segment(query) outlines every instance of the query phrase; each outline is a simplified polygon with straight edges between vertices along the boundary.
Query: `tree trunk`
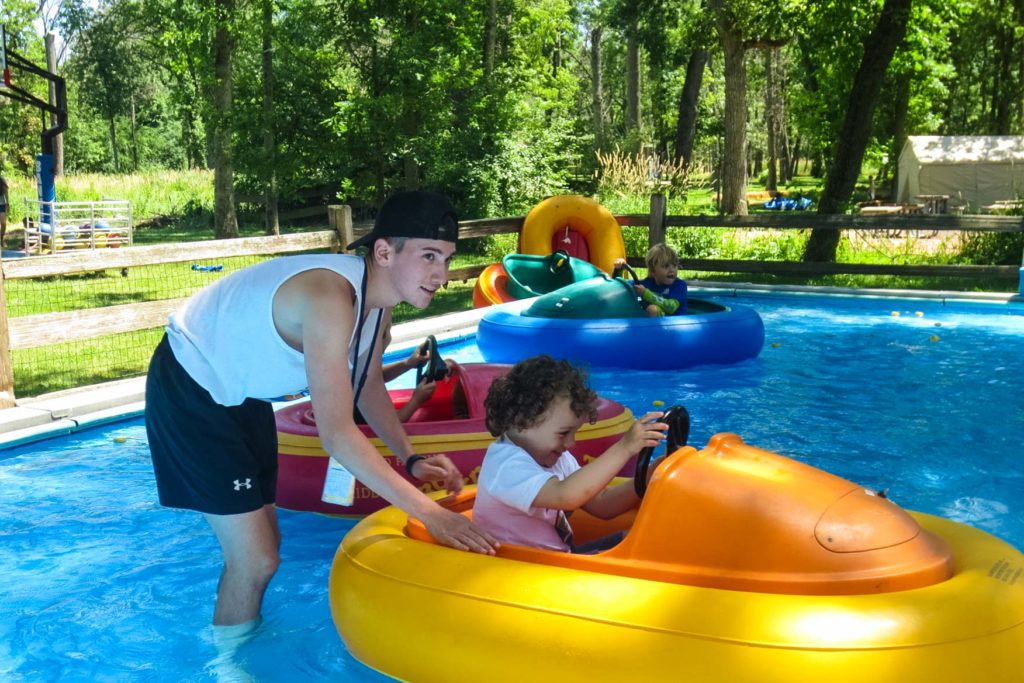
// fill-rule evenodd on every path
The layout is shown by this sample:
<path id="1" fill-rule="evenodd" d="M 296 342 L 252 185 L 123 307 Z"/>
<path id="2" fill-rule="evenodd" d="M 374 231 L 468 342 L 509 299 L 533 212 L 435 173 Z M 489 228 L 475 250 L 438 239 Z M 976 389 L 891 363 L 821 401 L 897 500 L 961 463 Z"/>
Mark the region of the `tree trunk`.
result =
<path id="1" fill-rule="evenodd" d="M 274 105 L 273 36 L 273 0 L 262 0 L 262 48 L 263 104 L 262 109 L 264 134 L 263 139 L 264 161 L 266 172 L 264 194 L 265 216 L 265 235 L 280 235 L 280 228 L 278 206 L 278 192 L 276 172 L 276 151 Z"/>
<path id="2" fill-rule="evenodd" d="M 214 67 L 212 152 L 214 167 L 215 237 L 220 238 L 231 238 L 239 236 L 239 232 L 234 199 L 231 113 L 232 115 L 232 67 L 234 42 L 233 27 L 235 0 L 215 0 L 216 14 L 215 18 L 216 24 L 214 43 Z"/>
<path id="3" fill-rule="evenodd" d="M 688 62 L 685 80 L 679 98 L 677 123 L 675 141 L 675 162 L 683 164 L 684 168 L 688 168 L 692 160 L 693 147 L 695 138 L 698 102 L 703 76 L 709 56 L 709 50 L 697 49 L 691 52 Z"/>
<path id="4" fill-rule="evenodd" d="M 630 28 L 627 40 L 626 106 L 625 111 L 625 120 L 627 136 L 632 132 L 637 145 L 641 143 L 639 134 L 640 118 L 640 69 L 639 42 L 637 36 L 637 29 L 635 22 Z"/>
<path id="5" fill-rule="evenodd" d="M 892 144 L 889 155 L 889 163 L 885 169 L 887 173 L 889 168 L 896 168 L 899 156 L 907 139 L 906 128 L 906 121 L 908 112 L 910 96 L 911 74 L 907 72 L 902 74 L 897 78 L 892 126 Z M 898 172 L 892 172 L 890 196 L 895 199 L 898 195 Z"/>
<path id="6" fill-rule="evenodd" d="M 603 92 L 601 56 L 602 27 L 598 26 L 591 30 L 591 51 L 590 55 L 592 78 L 592 101 L 595 148 L 599 150 L 603 148 L 605 132 L 604 127 L 605 116 L 603 105 Z"/>
<path id="7" fill-rule="evenodd" d="M 117 145 L 117 141 L 115 119 L 114 115 L 110 115 L 108 119 L 109 125 L 109 136 L 111 144 L 112 156 L 115 174 L 120 172 L 119 156 Z"/>
<path id="8" fill-rule="evenodd" d="M 801 138 L 798 134 L 792 149 L 792 153 L 790 157 L 789 166 L 788 177 L 792 178 L 799 174 L 799 164 L 801 152 Z"/>
<path id="9" fill-rule="evenodd" d="M 765 189 L 771 192 L 776 192 L 778 188 L 778 166 L 777 135 L 778 128 L 776 118 L 777 114 L 776 105 L 777 94 L 775 88 L 774 50 L 766 48 L 763 52 L 766 85 L 765 90 L 765 117 L 767 140 L 768 168 Z"/>
<path id="10" fill-rule="evenodd" d="M 63 175 L 64 157 L 63 133 L 59 133 L 53 139 L 53 162 L 54 176 L 59 177 Z M 55 34 L 48 32 L 45 36 L 45 47 L 47 70 L 52 74 L 57 74 L 57 62 L 55 44 Z M 49 103 L 54 106 L 56 102 L 55 85 L 49 80 Z M 56 114 L 50 113 L 50 126 L 55 128 L 58 124 L 58 118 Z"/>
<path id="11" fill-rule="evenodd" d="M 788 129 L 785 123 L 785 113 L 784 100 L 782 100 L 780 113 L 781 123 L 777 135 L 777 152 L 779 156 L 779 174 L 778 181 L 782 184 L 788 184 L 792 177 L 792 173 L 790 169 L 790 147 L 788 133 Z"/>
<path id="12" fill-rule="evenodd" d="M 182 99 L 179 109 L 179 115 L 181 119 L 182 129 L 181 143 L 186 159 L 187 167 L 193 169 L 202 167 L 203 163 L 202 145 L 197 132 L 197 118 L 195 112 L 195 99 L 186 79 L 180 75 L 176 75 L 177 84 L 182 93 Z"/>
<path id="13" fill-rule="evenodd" d="M 995 37 L 996 57 L 996 63 L 993 69 L 994 77 L 992 99 L 992 110 L 991 133 L 999 135 L 1010 135 L 1012 112 L 1015 99 L 1013 95 L 1017 88 L 1012 75 L 1014 56 L 1014 27 L 1007 22 L 1001 22 Z M 1003 3 L 999 2 L 1000 13 L 1004 12 Z"/>
<path id="14" fill-rule="evenodd" d="M 735 215 L 747 215 L 747 207 L 745 199 L 746 175 L 746 140 L 745 136 L 747 112 L 746 99 L 746 70 L 744 58 L 745 49 L 742 37 L 719 2 L 712 2 L 709 7 L 716 8 L 716 23 L 724 52 L 726 93 L 725 102 L 725 137 L 723 159 L 721 213 Z"/>
<path id="15" fill-rule="evenodd" d="M 781 48 L 777 47 L 771 49 L 774 54 L 773 62 L 775 73 L 774 86 L 776 97 L 775 96 L 776 151 L 778 158 L 778 183 L 783 184 L 788 184 L 792 176 L 790 169 L 790 146 L 787 122 L 786 99 L 785 95 L 787 88 L 786 76 L 787 68 Z"/>
<path id="16" fill-rule="evenodd" d="M 885 0 L 878 22 L 865 43 L 865 51 L 849 95 L 845 116 L 839 136 L 837 150 L 828 173 L 818 211 L 822 214 L 841 213 L 851 198 L 871 132 L 872 117 L 887 69 L 898 46 L 905 34 L 913 0 Z M 813 230 L 804 253 L 803 261 L 834 261 L 840 237 L 839 230 Z"/>
<path id="17" fill-rule="evenodd" d="M 790 176 L 789 165 L 788 138 L 785 119 L 784 78 L 785 71 L 782 61 L 782 53 L 780 47 L 771 47 L 764 50 L 764 57 L 766 81 L 766 96 L 765 109 L 768 155 L 768 177 L 766 183 L 766 189 L 774 192 L 778 190 L 778 185 L 787 183 Z"/>
<path id="18" fill-rule="evenodd" d="M 552 78 L 557 78 L 562 65 L 562 51 L 561 47 L 562 43 L 562 36 L 560 32 L 555 36 L 555 43 L 553 48 L 551 61 L 552 63 Z"/>
<path id="19" fill-rule="evenodd" d="M 137 129 L 136 106 L 134 92 L 130 96 L 130 123 L 131 149 L 133 164 L 133 170 L 137 172 L 139 168 L 138 144 Z"/>
<path id="20" fill-rule="evenodd" d="M 497 0 L 487 0 L 487 6 L 484 30 L 483 62 L 485 79 L 489 78 L 493 72 L 494 68 L 496 44 L 497 24 Z"/>

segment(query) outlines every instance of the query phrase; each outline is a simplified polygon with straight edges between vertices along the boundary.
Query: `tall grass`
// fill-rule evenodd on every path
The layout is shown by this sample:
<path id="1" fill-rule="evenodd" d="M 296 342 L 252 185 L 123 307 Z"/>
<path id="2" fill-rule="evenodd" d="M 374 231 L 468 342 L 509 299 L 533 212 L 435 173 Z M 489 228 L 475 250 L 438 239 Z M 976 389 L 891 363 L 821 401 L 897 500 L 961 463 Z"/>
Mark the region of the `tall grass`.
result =
<path id="1" fill-rule="evenodd" d="M 56 182 L 57 201 L 74 201 L 129 200 L 132 205 L 133 218 L 136 223 L 161 216 L 180 216 L 200 210 L 213 211 L 213 172 L 205 170 L 153 170 L 130 174 L 111 175 L 97 174 L 62 175 Z M 8 218 L 11 223 L 20 222 L 25 212 L 24 200 L 37 200 L 36 178 L 29 176 L 7 176 L 11 204 Z"/>

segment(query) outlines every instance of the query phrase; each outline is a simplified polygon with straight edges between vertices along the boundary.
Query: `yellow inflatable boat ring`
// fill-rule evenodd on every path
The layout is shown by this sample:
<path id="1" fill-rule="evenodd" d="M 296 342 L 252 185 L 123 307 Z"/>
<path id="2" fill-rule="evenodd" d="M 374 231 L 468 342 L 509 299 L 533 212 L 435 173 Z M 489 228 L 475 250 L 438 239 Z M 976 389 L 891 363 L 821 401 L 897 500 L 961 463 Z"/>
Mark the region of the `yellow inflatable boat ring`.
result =
<path id="1" fill-rule="evenodd" d="M 628 527 L 628 535 L 618 546 L 598 555 L 575 555 L 504 545 L 494 558 L 435 545 L 421 524 L 391 507 L 367 517 L 343 539 L 332 566 L 329 590 L 333 619 L 349 651 L 368 666 L 405 681 L 535 681 L 745 683 L 1007 683 L 1024 681 L 1024 556 L 1011 546 L 973 527 L 905 510 L 855 484 L 780 455 L 749 446 L 734 434 L 717 434 L 702 451 L 685 445 L 661 461 L 635 514 L 604 522 L 574 512 L 573 528 L 580 542 Z M 469 515 L 474 491 L 469 489 L 447 504 Z M 638 466 L 638 490 L 644 488 L 645 461 Z"/>

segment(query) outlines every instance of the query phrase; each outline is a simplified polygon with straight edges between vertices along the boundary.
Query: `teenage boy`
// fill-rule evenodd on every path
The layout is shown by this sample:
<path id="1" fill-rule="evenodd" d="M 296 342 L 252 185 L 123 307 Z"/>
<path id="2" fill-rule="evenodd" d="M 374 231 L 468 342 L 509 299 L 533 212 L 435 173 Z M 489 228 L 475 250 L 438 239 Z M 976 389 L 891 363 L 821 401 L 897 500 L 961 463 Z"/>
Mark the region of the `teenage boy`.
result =
<path id="1" fill-rule="evenodd" d="M 331 254 L 280 257 L 240 270 L 197 293 L 172 316 L 150 365 L 146 391 L 146 424 L 161 505 L 202 512 L 220 543 L 224 558 L 213 624 L 253 629 L 258 623 L 264 591 L 278 568 L 280 536 L 275 503 L 277 468 L 276 428 L 271 400 L 308 391 L 316 415 L 319 434 L 326 451 L 360 481 L 410 515 L 422 520 L 436 540 L 455 548 L 493 554 L 497 542 L 461 515 L 443 509 L 391 469 L 353 421 L 355 405 L 415 479 L 443 482 L 449 492 L 461 489 L 462 476 L 447 456 L 417 457 L 396 415 L 382 379 L 380 332 L 389 326 L 392 307 L 402 301 L 424 309 L 445 282 L 458 239 L 457 217 L 446 196 L 417 190 L 394 195 L 382 206 L 371 232 L 347 248 L 368 247 L 365 257 Z"/>

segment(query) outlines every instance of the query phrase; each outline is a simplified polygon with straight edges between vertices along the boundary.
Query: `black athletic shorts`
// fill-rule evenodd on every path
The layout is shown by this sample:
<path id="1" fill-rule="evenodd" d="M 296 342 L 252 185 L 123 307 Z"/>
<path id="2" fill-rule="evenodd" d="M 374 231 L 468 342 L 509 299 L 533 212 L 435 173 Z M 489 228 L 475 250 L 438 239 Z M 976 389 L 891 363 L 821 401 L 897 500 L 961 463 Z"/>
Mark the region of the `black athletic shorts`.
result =
<path id="1" fill-rule="evenodd" d="M 251 512 L 275 501 L 277 473 L 277 433 L 272 404 L 251 398 L 238 406 L 222 406 L 214 401 L 207 390 L 197 384 L 177 361 L 165 336 L 154 353 L 147 376 L 145 421 L 160 501 L 165 506 L 221 515 Z"/>

